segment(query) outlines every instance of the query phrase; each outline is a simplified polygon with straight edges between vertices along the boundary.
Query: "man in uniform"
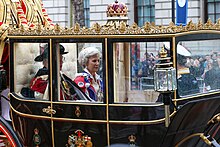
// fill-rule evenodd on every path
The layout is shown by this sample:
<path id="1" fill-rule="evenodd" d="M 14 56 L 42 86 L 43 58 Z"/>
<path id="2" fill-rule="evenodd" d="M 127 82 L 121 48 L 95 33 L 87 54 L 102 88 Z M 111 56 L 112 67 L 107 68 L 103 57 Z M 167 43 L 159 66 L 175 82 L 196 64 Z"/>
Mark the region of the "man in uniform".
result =
<path id="1" fill-rule="evenodd" d="M 37 62 L 42 62 L 43 64 L 43 68 L 39 69 L 37 73 L 31 81 L 30 86 L 30 88 L 33 92 L 34 90 L 34 97 L 36 98 L 40 98 L 47 99 L 49 98 L 47 90 L 48 86 L 48 73 L 49 75 L 48 68 L 48 46 L 46 46 L 42 54 L 41 54 L 34 59 Z M 62 67 L 62 62 L 63 64 L 62 57 L 63 55 L 68 53 L 69 52 L 65 52 L 65 48 L 61 45 L 59 45 L 60 49 L 60 70 Z M 63 97 L 61 94 L 61 99 L 62 101 Z"/>
<path id="2" fill-rule="evenodd" d="M 180 97 L 197 93 L 199 93 L 199 89 L 198 82 L 194 75 L 191 72 L 190 74 L 190 70 L 186 65 L 187 61 L 187 57 L 190 57 L 192 53 L 183 46 L 179 44 L 177 44 L 177 82 L 178 86 L 177 89 L 177 93 L 178 97 Z M 170 50 L 170 43 L 166 42 L 164 42 L 164 47 L 168 50 Z"/>
<path id="3" fill-rule="evenodd" d="M 191 53 L 185 48 L 181 45 L 178 44 L 177 47 L 177 81 L 178 87 L 177 92 L 179 97 L 192 94 L 199 93 L 199 89 L 198 82 L 192 73 L 190 73 L 190 71 L 188 67 L 186 67 L 187 57 L 191 56 Z"/>

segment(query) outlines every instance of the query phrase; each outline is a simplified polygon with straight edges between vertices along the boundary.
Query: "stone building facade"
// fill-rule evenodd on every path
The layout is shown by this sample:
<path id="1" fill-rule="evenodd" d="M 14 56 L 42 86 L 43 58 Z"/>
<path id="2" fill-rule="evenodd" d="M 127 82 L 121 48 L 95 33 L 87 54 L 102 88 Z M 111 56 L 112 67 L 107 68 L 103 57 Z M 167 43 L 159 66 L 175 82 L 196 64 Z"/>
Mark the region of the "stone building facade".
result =
<path id="1" fill-rule="evenodd" d="M 107 20 L 106 9 L 107 9 L 107 5 L 113 3 L 114 1 L 115 0 L 42 0 L 45 8 L 46 8 L 47 12 L 54 23 L 58 23 L 62 26 L 66 26 L 70 27 L 76 22 L 80 23 L 78 22 L 82 19 L 83 15 L 83 4 L 86 1 L 89 3 L 89 17 L 90 21 L 89 22 L 90 26 L 96 22 L 100 24 L 105 24 Z M 167 25 L 171 22 L 172 18 L 172 0 L 155 0 L 154 2 L 155 8 L 154 12 L 155 16 L 155 24 L 158 25 Z M 196 23 L 200 17 L 204 22 L 205 20 L 204 4 L 206 2 L 203 0 L 188 0 L 188 17 L 187 21 L 189 22 L 191 20 Z M 128 24 L 131 25 L 135 20 L 135 9 L 136 11 L 135 4 L 135 0 L 118 0 L 119 4 L 121 2 L 126 4 L 128 8 L 128 19 L 129 17 Z M 81 26 L 84 22 L 80 22 Z"/>

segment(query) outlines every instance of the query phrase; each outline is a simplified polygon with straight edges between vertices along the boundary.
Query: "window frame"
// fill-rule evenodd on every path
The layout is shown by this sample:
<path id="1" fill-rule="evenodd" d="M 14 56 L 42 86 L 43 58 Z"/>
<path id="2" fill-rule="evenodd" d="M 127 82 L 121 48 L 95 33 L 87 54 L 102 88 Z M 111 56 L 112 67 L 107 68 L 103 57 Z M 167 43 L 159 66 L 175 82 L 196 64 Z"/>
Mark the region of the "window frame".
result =
<path id="1" fill-rule="evenodd" d="M 134 3 L 134 20 L 139 26 L 143 26 L 145 22 L 155 22 L 155 2 L 151 2 L 154 0 L 146 0 L 141 2 L 143 3 L 140 5 L 138 4 L 138 0 L 135 0 Z M 142 12 L 143 10 L 143 15 L 139 15 L 138 11 L 140 10 L 139 7 L 143 9 Z M 149 15 L 145 15 L 145 11 L 148 11 L 148 9 L 150 13 Z M 146 1 L 147 1 L 149 2 L 147 3 Z M 141 19 L 143 20 L 140 20 Z"/>
<path id="2" fill-rule="evenodd" d="M 217 14 L 218 15 L 220 16 L 220 11 L 219 13 L 217 13 L 217 4 L 219 4 L 220 6 L 220 1 L 213 0 L 211 3 L 209 0 L 205 0 L 204 4 L 205 6 L 205 19 L 206 23 L 207 21 L 210 17 L 210 15 L 213 15 L 214 16 L 214 20 L 211 19 L 213 23 L 216 23 L 218 19 L 220 19 L 220 17 L 219 18 L 217 18 Z M 209 4 L 214 4 L 214 12 L 212 13 L 209 12 L 208 8 Z"/>

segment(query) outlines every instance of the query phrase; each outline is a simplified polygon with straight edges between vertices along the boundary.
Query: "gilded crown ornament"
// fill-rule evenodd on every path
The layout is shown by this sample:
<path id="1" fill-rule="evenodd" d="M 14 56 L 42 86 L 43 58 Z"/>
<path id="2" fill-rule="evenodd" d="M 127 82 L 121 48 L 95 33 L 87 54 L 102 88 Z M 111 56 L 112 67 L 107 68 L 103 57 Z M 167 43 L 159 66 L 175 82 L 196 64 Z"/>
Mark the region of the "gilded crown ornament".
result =
<path id="1" fill-rule="evenodd" d="M 120 3 L 116 0 L 113 4 L 109 4 L 107 8 L 107 17 L 115 17 L 113 16 L 122 17 L 126 17 L 127 15 L 128 10 L 127 6 L 123 3 Z"/>

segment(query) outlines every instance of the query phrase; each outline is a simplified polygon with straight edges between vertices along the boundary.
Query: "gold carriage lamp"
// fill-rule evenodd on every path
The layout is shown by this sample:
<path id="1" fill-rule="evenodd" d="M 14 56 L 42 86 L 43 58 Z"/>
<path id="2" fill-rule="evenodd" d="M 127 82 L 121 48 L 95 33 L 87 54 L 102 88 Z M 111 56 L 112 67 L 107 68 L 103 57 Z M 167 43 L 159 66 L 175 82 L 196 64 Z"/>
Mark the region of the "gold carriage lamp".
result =
<path id="1" fill-rule="evenodd" d="M 170 112 L 169 107 L 171 98 L 171 93 L 175 90 L 177 89 L 176 74 L 176 69 L 172 67 L 173 63 L 171 61 L 171 57 L 168 57 L 167 51 L 166 51 L 163 46 L 160 52 L 160 58 L 159 58 L 154 71 L 154 87 L 155 91 L 159 92 L 162 94 L 164 106 L 165 106 L 165 125 L 167 128 L 170 122 L 170 117 L 169 119 Z"/>

